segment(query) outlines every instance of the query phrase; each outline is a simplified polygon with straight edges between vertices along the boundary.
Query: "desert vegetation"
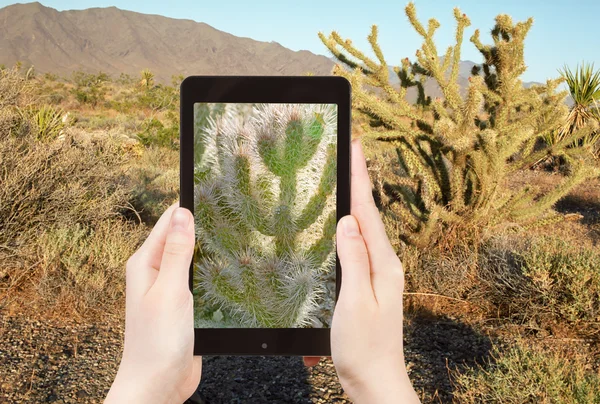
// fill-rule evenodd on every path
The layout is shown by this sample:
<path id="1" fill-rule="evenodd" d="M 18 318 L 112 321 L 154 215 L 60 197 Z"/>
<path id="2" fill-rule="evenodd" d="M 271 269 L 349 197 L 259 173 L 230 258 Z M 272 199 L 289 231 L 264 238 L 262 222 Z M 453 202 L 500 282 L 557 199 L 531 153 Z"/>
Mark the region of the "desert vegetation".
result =
<path id="1" fill-rule="evenodd" d="M 423 24 L 413 3 L 406 7 L 407 20 L 424 42 L 414 57 L 404 58 L 392 73 L 378 43 L 378 27 L 373 27 L 369 36 L 373 58 L 336 32 L 319 36 L 339 62 L 333 73 L 349 78 L 353 86 L 353 135 L 362 138 L 374 187 L 373 191 L 390 238 L 403 262 L 406 275 L 406 306 L 408 319 L 424 315 L 442 316 L 489 338 L 493 346 L 487 358 L 446 368 L 440 377 L 450 378 L 451 388 L 420 380 L 417 366 L 409 369 L 424 402 L 555 402 L 578 403 L 599 402 L 600 242 L 599 73 L 592 65 L 572 63 L 557 71 L 556 79 L 526 88 L 520 80 L 528 62 L 524 42 L 533 20 L 518 22 L 500 13 L 487 38 L 476 29 L 468 42 L 463 39 L 471 21 L 456 8 L 455 44 L 445 50 L 437 50 L 435 34 L 439 24 L 434 18 Z M 124 289 L 124 264 L 165 208 L 178 199 L 179 167 L 178 75 L 168 83 L 158 80 L 148 68 L 134 77 L 122 73 L 118 78 L 101 72 L 75 72 L 65 77 L 40 73 L 21 64 L 0 69 L 0 310 L 3 316 L 15 315 L 98 322 L 110 315 L 122 321 Z M 264 269 L 278 266 L 284 253 L 301 251 L 322 263 L 330 259 L 330 239 L 315 247 L 294 245 L 295 232 L 278 232 Z M 244 230 L 205 222 L 199 228 L 220 234 L 224 246 L 197 253 L 207 272 L 225 251 L 246 251 L 232 232 Z M 268 167 L 270 139 L 263 139 L 262 155 L 238 154 L 238 177 L 230 175 L 218 185 L 243 188 L 243 180 L 265 181 L 279 171 L 265 168 L 260 174 L 247 172 L 247 158 L 262 160 Z M 296 219 L 307 228 L 315 224 L 329 226 L 325 201 L 332 185 L 323 179 L 315 198 L 305 200 L 310 209 Z M 212 208 L 220 191 L 208 173 L 228 168 L 217 164 L 197 172 L 199 208 Z M 237 307 L 238 318 L 209 308 L 203 321 L 241 321 L 274 324 L 266 301 L 255 300 L 266 316 L 251 319 L 245 307 Z M 465 87 L 457 79 L 463 46 L 474 46 L 481 54 Z M 261 227 L 262 209 L 272 205 L 248 200 L 246 213 L 252 227 Z M 205 145 L 196 148 L 197 158 L 219 154 L 209 143 L 211 131 L 207 129 Z M 220 117 L 216 111 L 197 110 L 197 124 L 209 128 L 207 116 Z M 295 308 L 301 312 L 311 300 L 310 293 L 299 297 Z M 435 99 L 425 89 L 433 81 L 443 96 Z M 281 197 L 264 191 L 259 198 L 271 202 Z M 237 254 L 244 265 L 253 263 L 253 255 Z M 36 375 L 22 375 L 25 391 Z M 418 95 L 413 103 L 405 96 L 411 91 Z M 326 163 L 321 179 L 331 174 Z M 291 220 L 282 210 L 281 220 Z M 327 160 L 326 147 L 319 152 Z M 572 107 L 564 102 L 570 95 Z"/>
<path id="2" fill-rule="evenodd" d="M 600 172 L 598 157 L 598 75 L 591 65 L 578 66 L 574 73 L 567 67 L 546 83 L 525 87 L 519 77 L 526 71 L 524 40 L 534 21 L 514 22 L 509 15 L 498 15 L 488 45 L 477 28 L 469 41 L 481 54 L 481 62 L 473 67 L 465 89 L 460 87 L 458 75 L 465 30 L 471 24 L 468 16 L 455 8 L 455 44 L 440 54 L 434 38 L 439 24 L 434 18 L 423 25 L 412 2 L 406 8 L 406 18 L 424 42 L 412 61 L 407 57 L 393 70 L 400 84 L 392 84 L 390 68 L 378 43 L 378 28 L 374 25 L 368 38 L 375 60 L 335 31 L 319 37 L 339 62 L 333 73 L 347 78 L 353 84 L 353 109 L 366 143 L 376 199 L 390 235 L 406 268 L 409 306 L 448 310 L 473 324 L 493 318 L 498 326 L 490 331 L 499 344 L 508 337 L 497 331 L 508 324 L 515 325 L 510 333 L 526 337 L 514 348 L 494 348 L 493 359 L 477 369 L 457 370 L 453 376 L 458 383 L 457 402 L 598 402 L 598 368 L 578 370 L 581 363 L 574 358 L 568 367 L 559 366 L 558 358 L 532 348 L 542 343 L 536 334 L 594 339 L 598 332 L 600 293 L 598 286 L 598 179 Z M 591 184 L 597 188 L 592 197 L 594 216 L 581 228 L 583 216 L 575 209 L 560 211 L 560 202 Z M 425 91 L 425 81 L 434 81 L 444 97 L 431 98 Z M 417 102 L 409 103 L 405 97 L 409 89 L 416 88 Z M 581 235 L 568 237 L 561 229 L 571 228 Z M 570 109 L 564 101 L 569 92 L 575 102 Z M 530 178 L 547 177 L 543 188 Z M 558 91 L 564 81 L 569 91 Z M 518 180 L 525 174 L 530 181 Z"/>
<path id="3" fill-rule="evenodd" d="M 40 76 L 18 65 L 0 70 L 0 155 L 2 163 L 0 194 L 0 251 L 3 310 L 15 305 L 23 305 L 43 311 L 65 311 L 77 316 L 90 316 L 102 312 L 118 312 L 124 291 L 123 263 L 133 252 L 159 214 L 178 198 L 178 155 L 175 149 L 178 141 L 178 125 L 170 126 L 177 107 L 178 91 L 176 86 L 154 86 L 138 84 L 134 79 L 114 81 L 105 74 L 75 73 L 70 78 L 60 79 L 51 75 Z"/>

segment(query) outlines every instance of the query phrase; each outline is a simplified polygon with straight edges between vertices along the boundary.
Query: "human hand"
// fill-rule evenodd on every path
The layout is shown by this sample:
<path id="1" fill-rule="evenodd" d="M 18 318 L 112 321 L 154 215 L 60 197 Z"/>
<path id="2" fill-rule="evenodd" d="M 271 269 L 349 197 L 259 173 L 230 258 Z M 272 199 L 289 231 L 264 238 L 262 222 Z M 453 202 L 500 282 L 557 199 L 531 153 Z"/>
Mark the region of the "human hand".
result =
<path id="1" fill-rule="evenodd" d="M 192 395 L 200 383 L 202 358 L 193 354 L 194 336 L 192 295 L 189 289 L 189 267 L 192 258 L 195 239 L 193 217 L 188 209 L 178 208 L 176 204 L 165 211 L 144 243 L 128 260 L 126 272 L 126 318 L 123 356 L 114 382 L 104 403 L 182 403 Z"/>
<path id="2" fill-rule="evenodd" d="M 342 284 L 333 317 L 331 335 L 332 357 L 342 386 L 347 394 L 357 403 L 420 403 L 408 377 L 403 350 L 403 305 L 404 275 L 402 266 L 388 239 L 372 195 L 372 189 L 361 145 L 356 139 L 352 144 L 351 193 L 351 216 L 345 216 L 338 224 L 336 239 L 339 259 L 342 269 Z"/>

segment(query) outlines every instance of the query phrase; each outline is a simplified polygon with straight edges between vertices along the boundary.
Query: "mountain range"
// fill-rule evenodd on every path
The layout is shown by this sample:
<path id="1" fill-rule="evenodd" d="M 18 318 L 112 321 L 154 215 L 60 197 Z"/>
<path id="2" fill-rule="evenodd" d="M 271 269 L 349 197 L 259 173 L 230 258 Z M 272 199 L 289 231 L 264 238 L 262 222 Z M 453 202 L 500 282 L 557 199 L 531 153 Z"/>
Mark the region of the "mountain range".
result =
<path id="1" fill-rule="evenodd" d="M 334 64 L 329 58 L 306 51 L 294 52 L 275 42 L 262 42 L 235 36 L 218 30 L 204 23 L 125 11 L 114 7 L 80 10 L 58 11 L 38 3 L 10 5 L 0 10 L 0 63 L 9 66 L 20 60 L 25 66 L 34 65 L 37 72 L 50 72 L 61 75 L 69 75 L 75 70 L 95 72 L 101 71 L 113 75 L 124 73 L 138 75 L 141 70 L 149 67 L 159 81 L 169 81 L 172 75 L 208 74 L 271 75 L 299 75 L 311 72 L 317 75 L 329 75 Z"/>
<path id="2" fill-rule="evenodd" d="M 275 42 L 264 42 L 232 35 L 214 28 L 205 23 L 182 19 L 177 19 L 122 10 L 115 7 L 59 11 L 36 2 L 24 4 L 15 4 L 0 9 L 0 63 L 9 66 L 20 60 L 26 66 L 34 65 L 37 72 L 49 72 L 68 77 L 73 71 L 104 72 L 116 77 L 123 72 L 137 77 L 142 69 L 150 68 L 159 82 L 169 82 L 173 75 L 302 75 L 308 73 L 316 75 L 329 75 L 335 63 L 333 59 L 304 50 L 292 51 Z M 459 71 L 459 86 L 464 90 L 474 62 L 462 60 Z M 426 93 L 434 97 L 442 95 L 434 80 L 428 80 L 425 85 Z M 416 98 L 416 92 L 412 88 L 406 97 L 411 101 Z"/>

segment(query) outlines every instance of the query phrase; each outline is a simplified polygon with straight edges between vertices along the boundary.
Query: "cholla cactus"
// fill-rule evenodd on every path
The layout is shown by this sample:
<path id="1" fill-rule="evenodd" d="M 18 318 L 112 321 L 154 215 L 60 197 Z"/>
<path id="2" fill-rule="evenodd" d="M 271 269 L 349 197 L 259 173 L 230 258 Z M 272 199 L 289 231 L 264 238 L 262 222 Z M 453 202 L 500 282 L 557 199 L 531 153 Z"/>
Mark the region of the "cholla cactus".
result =
<path id="1" fill-rule="evenodd" d="M 457 23 L 455 45 L 448 48 L 441 57 L 433 39 L 440 22 L 431 18 L 425 27 L 417 18 L 414 3 L 408 3 L 406 14 L 411 25 L 423 39 L 423 47 L 416 52 L 416 61 L 411 63 L 407 57 L 394 70 L 400 81 L 399 87 L 390 82 L 388 65 L 379 46 L 377 26 L 373 26 L 369 40 L 377 61 L 370 58 L 334 31 L 328 38 L 320 33 L 320 38 L 329 49 L 349 70 L 337 65 L 333 73 L 346 77 L 353 86 L 353 105 L 358 113 L 368 117 L 373 128 L 369 132 L 376 138 L 396 144 L 398 162 L 387 182 L 378 185 L 380 199 L 395 222 L 401 224 L 402 239 L 407 243 L 424 247 L 450 226 L 463 223 L 483 228 L 506 222 L 526 227 L 558 221 L 561 217 L 550 212 L 552 205 L 575 186 L 598 174 L 598 170 L 574 158 L 572 174 L 554 189 L 540 196 L 529 188 L 507 189 L 505 185 L 508 174 L 537 160 L 548 152 L 535 150 L 537 139 L 560 126 L 568 110 L 563 102 L 567 92 L 555 93 L 560 80 L 549 80 L 546 84 L 526 88 L 520 79 L 526 68 L 524 57 L 524 40 L 534 20 L 514 23 L 508 15 L 499 15 L 491 32 L 493 45 L 483 45 L 477 29 L 470 40 L 483 56 L 483 63 L 473 69 L 465 94 L 461 93 L 459 83 L 460 56 L 465 28 L 471 24 L 468 17 L 455 8 L 454 15 Z M 425 80 L 433 80 L 440 88 L 444 98 L 431 99 L 424 93 Z M 407 90 L 414 86 L 419 94 L 414 106 L 406 100 Z M 569 144 L 557 145 L 565 150 Z M 585 130 L 576 136 L 586 136 Z"/>
<path id="2" fill-rule="evenodd" d="M 197 134 L 204 146 L 201 158 L 195 163 L 195 213 L 198 243 L 195 259 L 195 284 L 199 291 L 196 300 L 196 326 L 215 327 L 231 326 L 254 327 L 298 327 L 308 325 L 324 294 L 323 277 L 335 267 L 334 257 L 336 160 L 336 127 L 337 111 L 333 105 L 307 105 L 275 104 L 252 106 L 245 104 L 227 108 L 217 119 L 209 118 L 206 127 Z M 216 313 L 212 320 L 206 316 Z"/>

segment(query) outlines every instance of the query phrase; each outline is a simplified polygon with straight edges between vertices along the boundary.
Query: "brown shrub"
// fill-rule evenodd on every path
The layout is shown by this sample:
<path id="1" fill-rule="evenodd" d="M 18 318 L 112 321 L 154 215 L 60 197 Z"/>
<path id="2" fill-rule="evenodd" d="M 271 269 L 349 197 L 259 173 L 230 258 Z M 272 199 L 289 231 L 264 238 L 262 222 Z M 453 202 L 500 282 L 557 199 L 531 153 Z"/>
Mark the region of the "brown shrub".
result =
<path id="1" fill-rule="evenodd" d="M 64 139 L 51 142 L 40 142 L 29 136 L 20 138 L 9 136 L 0 141 L 0 261 L 3 265 L 0 275 L 0 281 L 5 287 L 0 301 L 42 301 L 49 307 L 56 303 L 63 302 L 70 296 L 70 307 L 81 312 L 92 306 L 108 308 L 121 293 L 123 278 L 117 275 L 117 268 L 123 268 L 128 256 L 139 243 L 141 233 L 146 230 L 125 222 L 123 213 L 128 207 L 129 192 L 123 180 L 122 166 L 125 157 L 119 145 L 110 138 L 93 139 L 86 136 L 67 135 Z M 29 288 L 20 296 L 20 285 L 29 279 Z M 32 286 L 36 295 L 27 294 Z"/>
<path id="2" fill-rule="evenodd" d="M 30 104 L 32 96 L 33 81 L 28 74 L 22 74 L 17 67 L 14 67 L 9 69 L 0 69 L 0 110 Z"/>
<path id="3" fill-rule="evenodd" d="M 70 137 L 64 140 L 50 143 L 42 143 L 29 139 L 20 139 L 9 137 L 0 142 L 0 158 L 2 170 L 0 174 L 0 246 L 17 246 L 29 240 L 30 234 L 37 234 L 57 223 L 64 225 L 73 225 L 77 223 L 88 224 L 116 217 L 126 206 L 128 199 L 127 191 L 122 183 L 122 174 L 119 168 L 123 161 L 123 156 L 117 145 L 109 140 L 103 141 L 94 141 L 83 138 L 77 139 Z"/>

